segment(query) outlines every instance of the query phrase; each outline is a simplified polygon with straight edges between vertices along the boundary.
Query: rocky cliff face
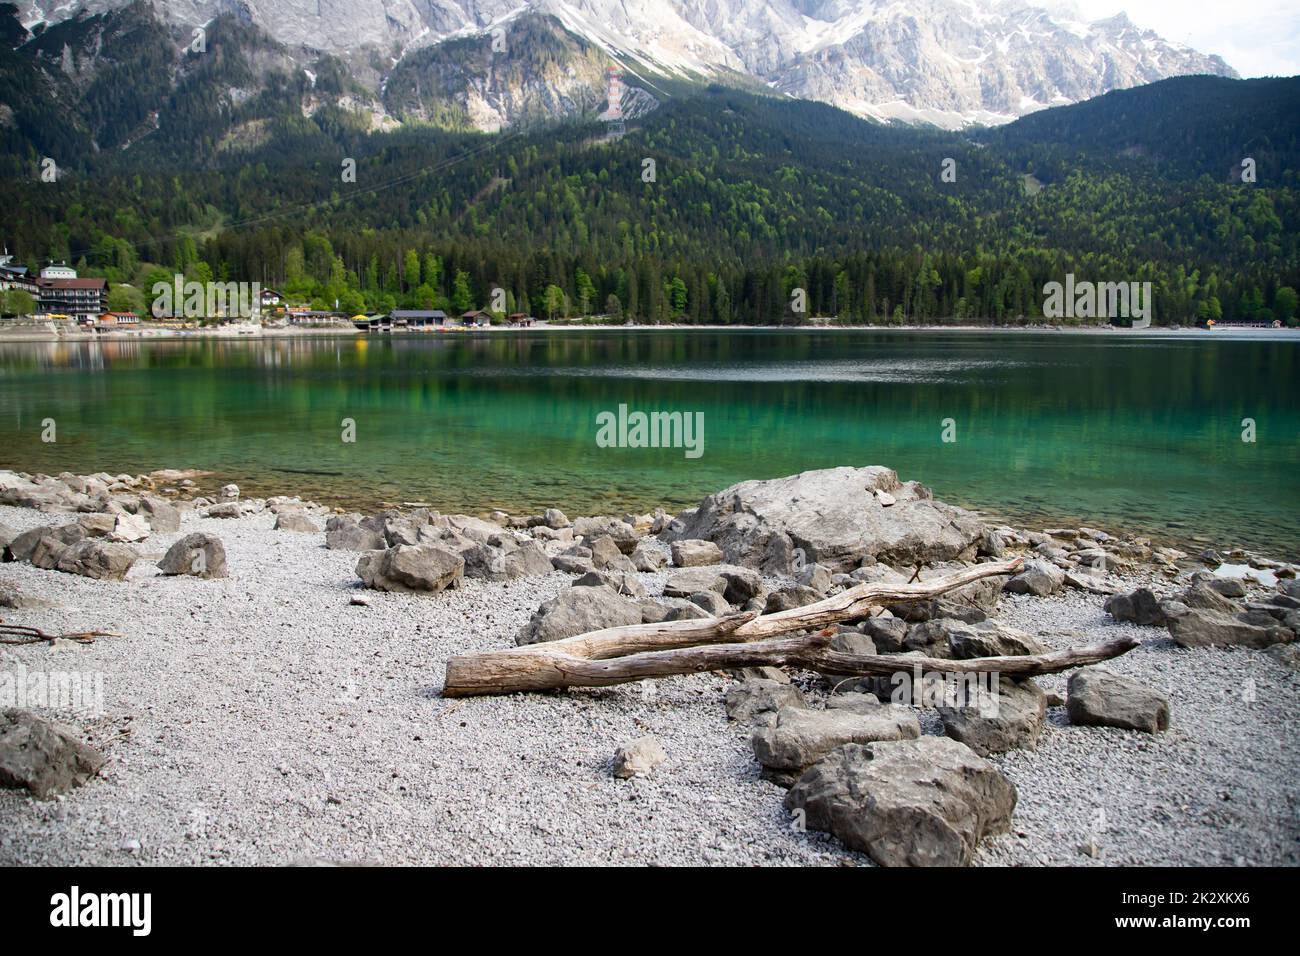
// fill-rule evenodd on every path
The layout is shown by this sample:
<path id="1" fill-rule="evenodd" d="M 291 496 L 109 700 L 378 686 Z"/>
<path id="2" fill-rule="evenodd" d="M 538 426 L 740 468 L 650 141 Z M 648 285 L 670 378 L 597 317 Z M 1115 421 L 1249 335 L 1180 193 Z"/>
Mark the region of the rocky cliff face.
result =
<path id="1" fill-rule="evenodd" d="M 944 126 L 1005 122 L 1032 111 L 1171 76 L 1195 73 L 1236 75 L 1220 58 L 1202 54 L 1135 27 L 1124 15 L 1089 23 L 1068 3 L 1035 6 L 1019 0 L 631 0 L 169 0 L 148 0 L 178 26 L 193 27 L 225 12 L 259 25 L 283 44 L 336 53 L 374 73 L 380 85 L 391 68 L 395 76 L 428 67 L 434 87 L 451 91 L 455 114 L 486 130 L 541 114 L 565 115 L 601 99 L 593 56 L 616 56 L 635 72 L 757 81 L 795 97 L 822 100 L 867 117 L 929 122 Z M 507 67 L 500 55 L 488 64 L 465 39 L 477 36 L 506 42 L 521 22 L 530 42 L 537 42 L 534 13 L 547 16 L 558 42 L 541 70 L 533 60 Z M 123 0 L 22 0 L 20 7 L 25 24 L 123 5 Z"/>

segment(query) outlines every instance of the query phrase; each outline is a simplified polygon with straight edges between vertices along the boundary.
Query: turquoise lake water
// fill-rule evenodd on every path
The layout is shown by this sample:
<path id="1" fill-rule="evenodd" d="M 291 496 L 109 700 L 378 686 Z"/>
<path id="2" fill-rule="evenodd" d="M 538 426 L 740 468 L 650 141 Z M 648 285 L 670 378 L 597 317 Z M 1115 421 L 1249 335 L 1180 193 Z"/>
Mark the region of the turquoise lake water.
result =
<path id="1" fill-rule="evenodd" d="M 552 505 L 574 514 L 680 507 L 734 482 L 838 465 L 886 464 L 929 485 L 942 498 L 1016 521 L 1078 523 L 1145 531 L 1163 540 L 1245 546 L 1300 557 L 1300 335 L 1288 332 L 1224 331 L 1152 335 L 980 332 L 590 330 L 347 338 L 206 339 L 0 344 L 0 466 L 31 471 L 141 471 L 170 467 L 206 469 L 254 494 L 299 493 L 327 502 L 364 506 L 420 500 L 445 510 L 533 512 Z M 691 459 L 682 448 L 599 447 L 597 417 L 622 405 L 631 411 L 703 413 L 703 454 Z M 41 442 L 42 420 L 55 419 L 57 443 Z M 343 419 L 354 420 L 356 442 L 342 441 Z M 1243 419 L 1254 420 L 1254 441 L 1243 441 Z"/>

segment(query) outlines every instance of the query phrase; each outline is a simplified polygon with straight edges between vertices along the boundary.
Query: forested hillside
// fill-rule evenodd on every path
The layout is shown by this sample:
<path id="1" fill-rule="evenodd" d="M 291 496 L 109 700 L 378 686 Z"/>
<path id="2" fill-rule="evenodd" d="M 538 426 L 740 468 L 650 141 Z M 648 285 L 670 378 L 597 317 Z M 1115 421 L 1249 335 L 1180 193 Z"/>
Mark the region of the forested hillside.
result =
<path id="1" fill-rule="evenodd" d="M 186 63 L 165 96 L 166 137 L 132 138 L 154 115 L 145 107 L 153 65 L 122 53 L 112 83 L 52 81 L 32 60 L 55 55 L 48 36 L 2 51 L 0 127 L 7 173 L 0 188 L 0 237 L 21 260 L 68 259 L 91 273 L 144 288 L 179 269 L 192 278 L 253 279 L 322 306 L 377 310 L 401 306 L 484 307 L 494 286 L 508 291 L 509 309 L 559 315 L 602 313 L 636 321 L 795 322 L 820 314 L 854 323 L 1041 317 L 1042 285 L 1065 277 L 1154 282 L 1157 323 L 1186 323 L 1206 318 L 1290 319 L 1300 274 L 1300 196 L 1294 111 L 1300 82 L 1181 78 L 1032 116 L 999 130 L 960 134 L 866 122 L 827 106 L 724 88 L 655 83 L 657 109 L 634 120 L 624 138 L 608 142 L 592 108 L 586 119 L 515 127 L 496 135 L 463 133 L 426 124 L 441 109 L 427 87 L 406 76 L 386 97 L 407 123 L 375 131 L 350 105 L 349 75 L 326 57 L 313 65 L 313 81 L 277 65 L 284 52 L 240 23 L 222 19 L 209 31 L 207 55 Z M 57 183 L 39 180 L 45 148 L 69 155 Z M 1257 158 L 1258 180 L 1252 184 L 1230 174 L 1244 155 Z M 807 290 L 807 312 L 791 311 L 793 289 Z M 144 39 L 114 41 L 125 52 Z"/>

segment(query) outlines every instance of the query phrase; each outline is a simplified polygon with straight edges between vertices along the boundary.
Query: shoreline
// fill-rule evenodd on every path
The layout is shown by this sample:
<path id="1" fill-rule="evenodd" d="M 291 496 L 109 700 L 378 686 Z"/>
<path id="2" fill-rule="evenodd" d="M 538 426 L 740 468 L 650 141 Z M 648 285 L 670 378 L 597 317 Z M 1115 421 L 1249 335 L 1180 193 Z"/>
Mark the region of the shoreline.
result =
<path id="1" fill-rule="evenodd" d="M 786 787 L 764 775 L 751 746 L 751 727 L 728 718 L 731 698 L 754 684 L 737 673 L 711 672 L 604 688 L 450 699 L 439 693 L 450 657 L 509 647 L 545 603 L 585 589 L 560 567 L 497 578 L 477 576 L 441 593 L 398 593 L 365 587 L 358 577 L 363 555 L 322 535 L 329 508 L 287 498 L 247 500 L 215 487 L 210 474 L 176 471 L 149 476 L 110 476 L 120 502 L 175 486 L 179 523 L 130 546 L 139 556 L 122 581 L 100 580 L 22 562 L 0 563 L 0 589 L 32 601 L 2 612 L 5 620 L 57 633 L 105 629 L 121 636 L 84 644 L 0 647 L 0 672 L 100 674 L 104 697 L 99 713 L 57 711 L 57 716 L 109 759 L 98 775 L 54 802 L 0 788 L 0 862 L 11 864 L 206 865 L 391 864 L 871 865 L 871 858 L 814 829 L 794 834 L 782 805 Z M 1019 793 L 1009 832 L 982 840 L 973 865 L 1300 864 L 1290 825 L 1300 752 L 1275 745 L 1300 700 L 1293 665 L 1260 648 L 1176 648 L 1163 628 L 1118 622 L 1102 609 L 1106 595 L 1067 584 L 1049 595 L 1005 592 L 988 608 L 989 620 L 1057 649 L 1132 635 L 1143 643 L 1106 668 L 1167 695 L 1173 723 L 1160 733 L 1075 724 L 1065 710 L 1069 673 L 1035 678 L 1049 700 L 1036 745 L 989 756 Z M 498 534 L 560 556 L 616 519 L 494 515 L 494 523 L 451 515 L 452 526 L 482 542 Z M 1202 561 L 1140 550 L 1103 573 L 1120 592 L 1142 585 L 1172 597 Z M 1132 544 L 1091 529 L 1058 529 L 1055 536 L 1006 528 L 1008 555 L 1068 555 L 1067 567 L 1102 544 L 1118 557 Z M 647 515 L 633 516 L 638 549 L 662 562 L 625 579 L 648 593 L 644 606 L 695 602 L 659 596 L 674 575 L 708 569 L 678 566 Z M 224 541 L 226 577 L 164 576 L 155 565 L 180 540 L 197 532 Z M 622 781 L 610 772 L 616 748 L 647 733 L 661 741 L 668 759 L 648 775 Z M 3 504 L 0 522 L 18 532 L 82 519 Z M 816 673 L 794 671 L 783 677 L 817 714 L 834 694 Z M 923 740 L 946 733 L 934 708 L 915 709 Z M 792 588 L 789 579 L 763 572 L 764 589 Z M 1231 794 L 1233 825 L 1223 825 L 1224 794 Z M 1243 683 L 1258 703 L 1241 704 Z M 301 526 L 277 528 L 290 514 Z M 1251 594 L 1272 593 L 1248 581 Z"/>
<path id="2" fill-rule="evenodd" d="M 950 332 L 968 334 L 1056 334 L 1134 337 L 1224 337 L 1228 334 L 1246 332 L 1276 336 L 1283 340 L 1300 340 L 1300 329 L 1221 325 L 1214 329 L 1188 326 L 1176 328 L 1154 326 L 1139 330 L 1109 326 L 938 324 L 894 326 L 876 325 L 768 325 L 612 324 L 550 323 L 543 321 L 529 327 L 446 328 L 369 333 L 343 327 L 265 327 L 256 333 L 240 333 L 210 329 L 154 329 L 116 330 L 107 332 L 81 331 L 66 333 L 21 330 L 0 324 L 0 343 L 117 342 L 127 341 L 144 342 L 190 340 L 249 341 L 320 337 L 355 338 L 434 338 L 488 335 L 534 334 L 540 332 L 737 332 L 751 332 L 800 334 L 827 333 L 850 334 L 865 332 L 899 334 Z"/>

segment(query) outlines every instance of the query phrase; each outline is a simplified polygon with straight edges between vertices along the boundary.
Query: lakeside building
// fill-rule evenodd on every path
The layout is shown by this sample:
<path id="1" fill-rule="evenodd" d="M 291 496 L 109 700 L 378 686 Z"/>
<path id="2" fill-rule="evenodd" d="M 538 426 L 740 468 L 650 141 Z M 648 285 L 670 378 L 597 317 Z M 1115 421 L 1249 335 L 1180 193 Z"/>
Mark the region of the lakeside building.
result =
<path id="1" fill-rule="evenodd" d="M 127 312 L 108 312 L 99 316 L 97 324 L 106 327 L 127 327 L 139 325 L 141 318 L 138 314 Z"/>
<path id="2" fill-rule="evenodd" d="M 30 275 L 26 266 L 14 262 L 13 257 L 6 252 L 0 256 L 0 292 L 13 290 L 26 292 L 36 300 L 39 295 L 39 289 L 36 279 Z"/>
<path id="3" fill-rule="evenodd" d="M 102 278 L 79 278 L 75 270 L 62 263 L 50 263 L 41 270 L 40 277 L 36 280 L 38 305 L 40 312 L 66 315 L 74 318 L 99 316 L 107 312 L 107 281 Z"/>
<path id="4" fill-rule="evenodd" d="M 419 328 L 425 328 L 445 325 L 448 317 L 446 312 L 442 310 L 395 310 L 390 315 L 392 327 Z"/>

